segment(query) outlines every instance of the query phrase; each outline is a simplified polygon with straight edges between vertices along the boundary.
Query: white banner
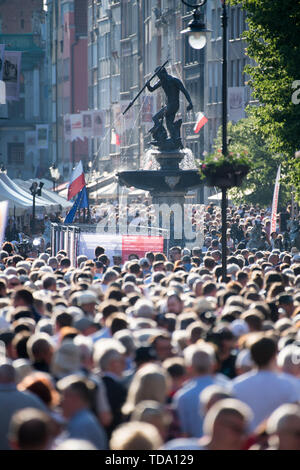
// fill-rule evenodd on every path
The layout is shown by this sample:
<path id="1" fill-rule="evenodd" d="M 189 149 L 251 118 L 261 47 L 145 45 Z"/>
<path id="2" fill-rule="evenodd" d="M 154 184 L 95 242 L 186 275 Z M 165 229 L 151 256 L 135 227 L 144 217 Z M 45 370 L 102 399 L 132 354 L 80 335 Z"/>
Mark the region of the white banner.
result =
<path id="1" fill-rule="evenodd" d="M 94 111 L 82 111 L 81 113 L 73 114 L 68 114 L 64 115 L 64 135 L 65 141 L 73 141 L 79 139 L 83 140 L 86 138 L 99 137 L 103 137 L 105 133 L 105 116 L 104 111 L 92 110 Z"/>
<path id="2" fill-rule="evenodd" d="M 228 119 L 233 122 L 237 122 L 241 119 L 245 118 L 245 99 L 244 95 L 245 91 L 245 87 L 228 87 Z"/>
<path id="3" fill-rule="evenodd" d="M 82 132 L 83 138 L 92 138 L 93 136 L 93 111 L 83 111 L 81 112 L 82 116 Z"/>
<path id="4" fill-rule="evenodd" d="M 6 97 L 7 101 L 19 100 L 20 80 L 21 57 L 22 53 L 19 51 L 16 52 L 12 51 L 5 51 L 4 58 L 3 76 L 3 80 L 6 85 Z"/>
<path id="5" fill-rule="evenodd" d="M 105 253 L 109 258 L 111 262 L 111 265 L 113 265 L 113 256 L 122 256 L 122 235 L 118 235 L 94 233 L 81 233 L 80 235 L 79 254 L 84 254 L 90 259 L 94 259 L 95 255 L 95 249 L 97 246 L 101 246 L 105 249 Z"/>
<path id="6" fill-rule="evenodd" d="M 273 196 L 272 208 L 271 219 L 271 226 L 270 233 L 275 232 L 276 232 L 276 223 L 277 213 L 278 201 L 280 182 L 280 177 L 281 165 L 279 165 L 276 178 Z"/>
<path id="7" fill-rule="evenodd" d="M 82 115 L 78 113 L 79 114 L 72 114 L 70 115 L 71 127 L 71 140 L 73 141 L 79 139 L 83 140 L 82 129 Z"/>
<path id="8" fill-rule="evenodd" d="M 124 116 L 123 113 L 131 101 L 125 100 L 119 103 L 112 106 L 113 118 L 113 125 L 117 133 L 121 135 L 126 131 L 132 129 L 134 125 L 134 106 L 127 111 Z"/>
<path id="9" fill-rule="evenodd" d="M 36 128 L 37 149 L 48 149 L 48 125 L 46 124 L 44 125 L 37 125 Z"/>

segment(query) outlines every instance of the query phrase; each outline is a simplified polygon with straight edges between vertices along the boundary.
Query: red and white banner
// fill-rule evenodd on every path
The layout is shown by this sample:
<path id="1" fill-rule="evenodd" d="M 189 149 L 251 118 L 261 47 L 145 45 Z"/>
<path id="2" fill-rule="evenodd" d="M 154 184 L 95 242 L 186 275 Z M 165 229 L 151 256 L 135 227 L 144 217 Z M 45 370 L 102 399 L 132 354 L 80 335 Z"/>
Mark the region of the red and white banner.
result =
<path id="1" fill-rule="evenodd" d="M 73 141 L 78 139 L 83 140 L 82 125 L 82 116 L 79 112 L 78 114 L 72 114 L 70 115 L 71 129 L 71 141 Z"/>
<path id="2" fill-rule="evenodd" d="M 111 144 L 113 145 L 120 146 L 120 138 L 118 134 L 116 133 L 114 129 L 112 129 L 111 138 Z"/>
<path id="3" fill-rule="evenodd" d="M 118 256 L 122 257 L 122 263 L 128 260 L 128 256 L 133 253 L 138 255 L 140 258 L 145 256 L 145 253 L 149 251 L 156 252 L 163 252 L 163 248 L 164 238 L 155 236 L 145 236 L 139 235 L 135 236 L 127 235 L 119 235 L 95 233 L 86 233 L 82 232 L 80 235 L 79 254 L 84 254 L 90 259 L 94 259 L 94 254 L 96 246 L 101 246 L 105 249 L 105 253 L 110 259 L 112 265 L 113 263 L 113 257 Z"/>
<path id="4" fill-rule="evenodd" d="M 137 254 L 140 258 L 144 257 L 146 253 L 150 251 L 154 252 L 158 252 L 163 253 L 163 247 L 164 237 L 160 236 L 154 236 L 132 235 L 122 235 L 122 261 L 124 262 L 128 260 L 128 256 L 133 253 Z"/>
<path id="5" fill-rule="evenodd" d="M 80 161 L 73 171 L 71 176 L 69 185 L 68 190 L 68 200 L 69 200 L 78 194 L 82 189 L 85 185 L 85 179 L 84 175 L 82 162 Z"/>
<path id="6" fill-rule="evenodd" d="M 277 213 L 278 201 L 280 182 L 280 177 L 281 165 L 279 165 L 276 178 L 273 196 L 272 208 L 271 219 L 271 226 L 270 233 L 275 232 L 276 232 L 276 223 Z"/>
<path id="7" fill-rule="evenodd" d="M 193 130 L 194 130 L 194 133 L 198 133 L 203 126 L 208 122 L 208 120 L 202 112 L 198 112 L 200 113 L 197 113 L 197 118 L 196 123 Z"/>

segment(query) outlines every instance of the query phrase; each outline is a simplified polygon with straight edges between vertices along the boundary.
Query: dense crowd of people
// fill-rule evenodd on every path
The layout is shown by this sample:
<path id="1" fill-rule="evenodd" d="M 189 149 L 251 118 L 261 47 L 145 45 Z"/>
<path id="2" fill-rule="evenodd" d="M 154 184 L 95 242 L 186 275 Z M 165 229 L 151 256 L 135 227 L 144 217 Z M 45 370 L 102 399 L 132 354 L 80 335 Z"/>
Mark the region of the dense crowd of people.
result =
<path id="1" fill-rule="evenodd" d="M 203 221 L 204 245 L 190 249 L 173 246 L 168 253 L 147 252 L 142 259 L 133 252 L 125 263 L 120 257 L 110 260 L 103 247 L 97 246 L 93 260 L 79 254 L 75 267 L 63 249 L 54 255 L 49 247 L 34 257 L 21 256 L 12 242 L 4 241 L 0 253 L 0 449 L 45 450 L 51 449 L 170 450 L 238 450 L 259 449 L 300 450 L 300 252 L 295 221 L 289 207 L 279 216 L 276 231 L 270 234 L 270 213 L 257 207 L 245 206 L 228 209 L 227 254 L 227 279 L 222 279 L 221 254 L 221 211 L 212 204 L 206 207 Z"/>

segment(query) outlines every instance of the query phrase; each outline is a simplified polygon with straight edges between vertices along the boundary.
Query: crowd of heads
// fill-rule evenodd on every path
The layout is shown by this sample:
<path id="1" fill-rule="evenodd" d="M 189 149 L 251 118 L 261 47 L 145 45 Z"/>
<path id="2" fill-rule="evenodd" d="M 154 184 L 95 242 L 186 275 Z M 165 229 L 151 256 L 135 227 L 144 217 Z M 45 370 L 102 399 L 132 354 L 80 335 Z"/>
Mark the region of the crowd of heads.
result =
<path id="1" fill-rule="evenodd" d="M 110 258 L 103 247 L 97 247 L 92 260 L 80 253 L 74 267 L 65 250 L 52 254 L 50 248 L 34 259 L 20 256 L 11 243 L 5 241 L 0 252 L 0 404 L 2 411 L 0 426 L 0 449 L 69 449 L 153 450 L 164 449 L 229 449 L 300 449 L 300 252 L 297 246 L 287 249 L 266 244 L 264 248 L 249 247 L 246 235 L 250 233 L 259 217 L 261 226 L 267 227 L 268 214 L 256 208 L 229 209 L 227 278 L 222 277 L 219 210 L 210 204 L 205 214 L 203 247 L 182 248 L 174 245 L 168 253 L 146 252 L 142 258 L 133 252 L 126 261 L 119 256 Z"/>

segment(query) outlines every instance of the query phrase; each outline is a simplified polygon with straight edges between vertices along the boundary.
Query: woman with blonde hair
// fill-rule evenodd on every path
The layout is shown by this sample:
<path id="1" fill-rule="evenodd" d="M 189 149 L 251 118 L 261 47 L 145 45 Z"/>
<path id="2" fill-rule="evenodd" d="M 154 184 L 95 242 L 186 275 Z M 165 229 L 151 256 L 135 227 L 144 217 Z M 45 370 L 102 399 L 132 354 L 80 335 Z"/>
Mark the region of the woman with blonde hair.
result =
<path id="1" fill-rule="evenodd" d="M 150 364 L 143 367 L 137 371 L 132 381 L 128 391 L 127 399 L 122 409 L 122 413 L 128 420 L 137 404 L 145 400 L 152 400 L 162 404 L 166 403 L 167 394 L 170 386 L 170 379 L 167 373 L 159 366 L 154 364 Z"/>

